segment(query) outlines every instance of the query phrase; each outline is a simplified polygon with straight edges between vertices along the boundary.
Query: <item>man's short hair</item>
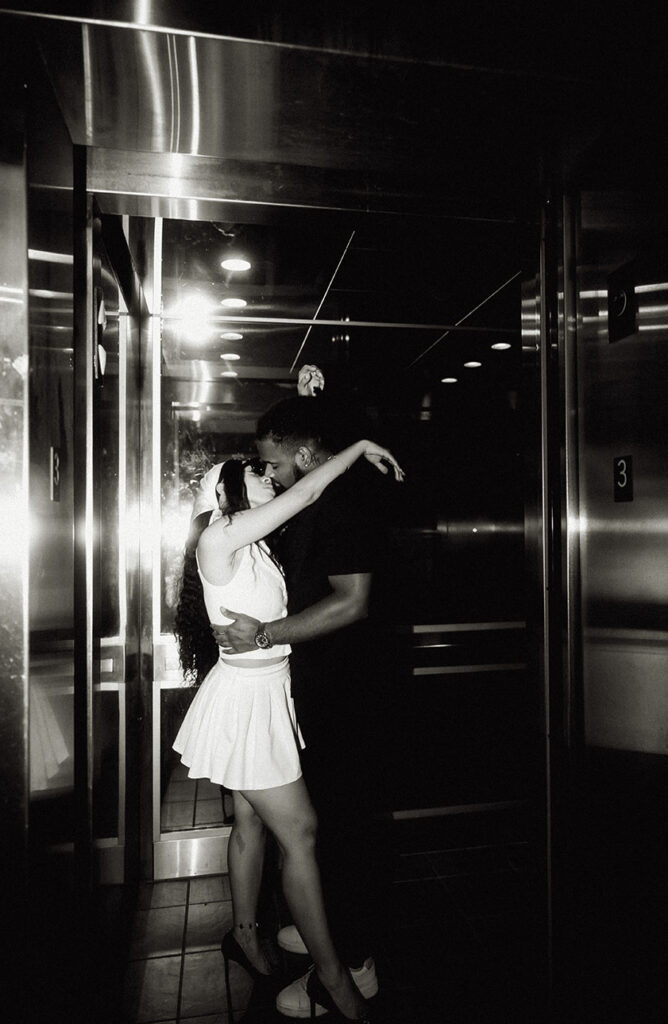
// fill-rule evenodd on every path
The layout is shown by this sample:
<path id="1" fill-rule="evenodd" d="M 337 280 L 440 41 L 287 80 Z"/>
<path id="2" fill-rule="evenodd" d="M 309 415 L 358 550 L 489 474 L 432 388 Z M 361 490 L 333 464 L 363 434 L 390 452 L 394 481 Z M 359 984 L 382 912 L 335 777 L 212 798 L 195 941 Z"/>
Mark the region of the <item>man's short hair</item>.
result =
<path id="1" fill-rule="evenodd" d="M 347 443 L 345 431 L 340 416 L 324 396 L 313 397 L 297 396 L 279 401 L 261 416 L 257 424 L 256 437 L 258 441 L 269 439 L 280 446 L 295 449 L 302 445 L 335 452 L 339 450 Z"/>

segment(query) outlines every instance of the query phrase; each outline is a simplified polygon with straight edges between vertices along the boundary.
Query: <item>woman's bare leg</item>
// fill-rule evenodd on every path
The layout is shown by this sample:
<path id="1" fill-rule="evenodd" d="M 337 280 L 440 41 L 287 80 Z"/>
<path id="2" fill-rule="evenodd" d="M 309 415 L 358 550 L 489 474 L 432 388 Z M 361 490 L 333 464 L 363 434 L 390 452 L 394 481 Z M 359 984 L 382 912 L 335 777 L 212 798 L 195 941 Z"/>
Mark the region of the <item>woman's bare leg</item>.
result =
<path id="1" fill-rule="evenodd" d="M 336 953 L 327 923 L 315 847 L 317 820 L 303 778 L 293 783 L 267 790 L 244 791 L 243 795 L 277 839 L 282 855 L 282 880 L 285 897 L 295 923 L 309 951 L 321 979 L 344 1015 L 352 1018 L 361 1017 L 365 1003 Z"/>
<path id="2" fill-rule="evenodd" d="M 259 944 L 256 924 L 257 906 L 262 877 L 266 836 L 264 824 L 241 793 L 234 791 L 234 821 L 228 845 L 228 863 L 233 912 L 234 935 L 251 962 L 261 974 L 270 974 L 271 968 Z"/>

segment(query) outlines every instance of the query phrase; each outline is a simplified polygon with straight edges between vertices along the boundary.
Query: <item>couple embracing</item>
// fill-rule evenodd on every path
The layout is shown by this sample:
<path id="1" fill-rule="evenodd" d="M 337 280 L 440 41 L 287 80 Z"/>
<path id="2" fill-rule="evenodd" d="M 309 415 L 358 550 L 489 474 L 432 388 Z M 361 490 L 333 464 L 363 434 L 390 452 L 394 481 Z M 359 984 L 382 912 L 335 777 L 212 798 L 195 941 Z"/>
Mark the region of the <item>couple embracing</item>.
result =
<path id="1" fill-rule="evenodd" d="M 256 923 L 266 828 L 272 832 L 280 849 L 283 891 L 294 923 L 278 933 L 279 945 L 310 954 L 314 966 L 305 976 L 278 991 L 277 1010 L 289 1017 L 315 1017 L 330 1009 L 345 1020 L 370 1021 L 369 999 L 378 991 L 372 948 L 372 913 L 367 908 L 373 885 L 373 865 L 369 859 L 367 754 L 370 746 L 364 728 L 368 674 L 373 671 L 374 630 L 367 617 L 374 569 L 378 558 L 378 524 L 384 500 L 384 477 L 401 482 L 404 474 L 390 451 L 366 439 L 341 448 L 340 416 L 323 397 L 312 397 L 325 383 L 316 366 L 302 368 L 296 397 L 279 402 L 260 418 L 255 436 L 259 460 L 229 459 L 206 473 L 201 482 L 186 550 L 175 628 L 183 670 L 200 685 L 174 744 L 191 777 L 204 777 L 233 791 L 234 823 L 227 850 L 234 924 L 221 943 L 227 973 L 229 959 L 241 964 L 256 981 L 276 983 L 275 968 L 263 951 Z"/>

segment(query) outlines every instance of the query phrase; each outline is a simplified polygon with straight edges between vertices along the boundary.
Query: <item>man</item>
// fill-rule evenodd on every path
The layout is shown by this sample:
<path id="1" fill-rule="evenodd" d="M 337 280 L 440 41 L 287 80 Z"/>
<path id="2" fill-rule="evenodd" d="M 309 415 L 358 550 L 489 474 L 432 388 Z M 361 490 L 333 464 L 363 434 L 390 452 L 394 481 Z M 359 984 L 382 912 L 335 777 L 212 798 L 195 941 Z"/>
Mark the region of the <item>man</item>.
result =
<path id="1" fill-rule="evenodd" d="M 373 912 L 374 870 L 370 814 L 374 800 L 372 748 L 378 696 L 379 636 L 370 612 L 373 574 L 378 565 L 382 542 L 382 508 L 387 506 L 387 480 L 360 464 L 334 483 L 321 498 L 282 527 L 274 547 L 285 573 L 288 595 L 288 617 L 264 624 L 233 609 L 220 609 L 226 618 L 235 619 L 230 625 L 214 627 L 214 634 L 224 651 L 241 652 L 285 642 L 291 643 L 292 693 L 305 742 L 303 773 L 319 819 L 318 853 L 330 926 L 341 956 L 366 999 L 378 992 L 375 964 L 369 954 L 373 941 Z M 283 488 L 288 488 L 349 441 L 326 399 L 298 397 L 281 401 L 259 419 L 256 436 L 257 449 L 268 474 Z M 283 990 L 277 998 L 277 1008 L 286 1016 L 308 1017 L 309 1003 L 305 976 Z M 296 951 L 306 951 L 294 927 L 279 933 L 279 944 Z"/>

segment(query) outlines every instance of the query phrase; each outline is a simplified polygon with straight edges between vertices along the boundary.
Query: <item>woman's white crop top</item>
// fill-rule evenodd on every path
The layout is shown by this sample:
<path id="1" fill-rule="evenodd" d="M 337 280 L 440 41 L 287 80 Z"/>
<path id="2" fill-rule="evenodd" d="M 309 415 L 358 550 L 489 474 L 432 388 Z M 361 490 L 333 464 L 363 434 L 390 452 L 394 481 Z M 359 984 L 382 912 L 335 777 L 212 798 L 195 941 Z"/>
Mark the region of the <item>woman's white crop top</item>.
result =
<path id="1" fill-rule="evenodd" d="M 239 561 L 235 574 L 227 584 L 217 585 L 210 583 L 203 575 L 198 563 L 198 570 L 202 584 L 205 603 L 210 622 L 227 624 L 232 621 L 220 612 L 220 606 L 247 614 L 265 623 L 287 616 L 287 594 L 283 574 L 263 541 L 245 546 L 239 553 Z M 277 644 L 267 649 L 259 648 L 239 654 L 224 653 L 225 660 L 239 658 L 260 660 L 288 655 L 291 649 L 289 644 Z"/>

